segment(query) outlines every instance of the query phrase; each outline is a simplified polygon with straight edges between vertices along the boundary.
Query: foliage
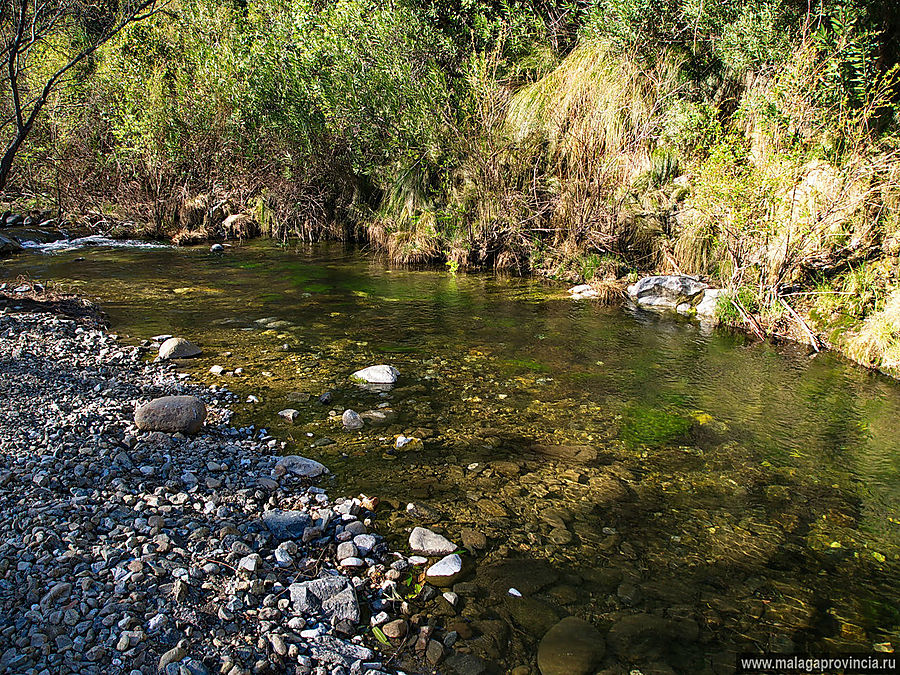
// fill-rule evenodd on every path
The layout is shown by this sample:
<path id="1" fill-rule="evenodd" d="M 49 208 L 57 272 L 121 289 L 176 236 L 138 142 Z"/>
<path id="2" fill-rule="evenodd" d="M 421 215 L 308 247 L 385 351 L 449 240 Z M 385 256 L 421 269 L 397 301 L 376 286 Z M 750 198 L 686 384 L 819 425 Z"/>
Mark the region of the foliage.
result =
<path id="1" fill-rule="evenodd" d="M 785 0 L 598 0 L 590 4 L 556 0 L 481 1 L 477 0 L 239 0 L 170 0 L 165 12 L 124 30 L 82 62 L 47 100 L 43 114 L 21 149 L 13 191 L 31 204 L 54 204 L 65 212 L 97 211 L 143 224 L 146 232 L 194 241 L 207 236 L 241 237 L 257 229 L 275 236 L 357 238 L 401 264 L 444 264 L 453 272 L 473 266 L 536 272 L 574 281 L 590 281 L 610 302 L 618 298 L 625 278 L 649 271 L 699 274 L 732 290 L 744 310 L 784 322 L 782 299 L 799 300 L 813 324 L 873 366 L 888 361 L 900 226 L 900 138 L 898 124 L 900 19 L 891 0 L 821 0 L 812 4 Z M 104 23 L 99 15 L 84 24 L 64 24 L 36 48 L 29 66 L 36 79 L 48 77 L 63 56 Z M 722 304 L 723 320 L 743 321 L 733 302 Z M 8 88 L 0 105 L 5 115 L 11 111 Z"/>

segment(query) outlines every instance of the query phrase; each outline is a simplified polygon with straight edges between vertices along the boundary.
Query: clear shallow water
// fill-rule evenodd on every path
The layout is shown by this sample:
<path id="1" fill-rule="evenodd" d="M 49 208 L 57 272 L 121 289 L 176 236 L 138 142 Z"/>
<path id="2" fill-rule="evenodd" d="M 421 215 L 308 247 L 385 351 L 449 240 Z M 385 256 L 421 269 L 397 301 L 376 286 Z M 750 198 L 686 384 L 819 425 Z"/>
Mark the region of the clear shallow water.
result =
<path id="1" fill-rule="evenodd" d="M 403 507 L 413 500 L 454 540 L 468 527 L 487 536 L 462 613 L 476 628 L 458 646 L 503 667 L 533 664 L 536 643 L 555 618 L 573 613 L 609 632 L 606 666 L 662 673 L 728 672 L 735 651 L 868 651 L 886 641 L 900 648 L 900 448 L 900 383 L 867 372 L 830 353 L 810 358 L 802 347 L 759 344 L 725 332 L 703 332 L 694 324 L 570 301 L 561 289 L 535 280 L 390 268 L 361 254 L 326 245 L 283 249 L 259 242 L 217 256 L 202 250 L 89 248 L 46 255 L 28 254 L 0 263 L 5 278 L 22 274 L 59 281 L 101 301 L 116 330 L 137 340 L 167 332 L 197 341 L 207 353 L 185 367 L 211 382 L 210 365 L 244 369 L 244 376 L 224 379 L 235 392 L 259 396 L 261 404 L 241 408 L 239 422 L 264 425 L 301 453 L 322 460 L 335 471 L 339 490 L 377 494 L 397 507 L 380 527 L 401 545 L 402 530 L 415 522 Z M 393 425 L 346 434 L 327 412 L 350 407 L 361 412 L 387 402 L 399 417 Z M 388 399 L 346 382 L 352 370 L 383 361 L 399 367 L 403 377 Z M 424 437 L 425 450 L 394 453 L 392 440 L 400 432 Z M 455 620 L 447 608 L 431 602 L 423 608 L 446 624 Z M 274 413 L 289 406 L 302 413 L 294 426 L 278 419 Z M 508 587 L 530 585 L 523 604 L 506 597 Z M 335 392 L 330 407 L 315 400 L 325 390 Z"/>

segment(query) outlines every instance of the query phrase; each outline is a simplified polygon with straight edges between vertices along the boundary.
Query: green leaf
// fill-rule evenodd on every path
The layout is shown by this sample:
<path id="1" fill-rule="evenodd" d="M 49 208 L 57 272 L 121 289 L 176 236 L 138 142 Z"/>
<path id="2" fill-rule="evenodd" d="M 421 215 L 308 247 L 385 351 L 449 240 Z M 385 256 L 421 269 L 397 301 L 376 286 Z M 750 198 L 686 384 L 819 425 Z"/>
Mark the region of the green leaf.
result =
<path id="1" fill-rule="evenodd" d="M 392 646 L 389 640 L 380 627 L 375 626 L 372 630 L 374 635 L 378 641 L 387 646 Z"/>

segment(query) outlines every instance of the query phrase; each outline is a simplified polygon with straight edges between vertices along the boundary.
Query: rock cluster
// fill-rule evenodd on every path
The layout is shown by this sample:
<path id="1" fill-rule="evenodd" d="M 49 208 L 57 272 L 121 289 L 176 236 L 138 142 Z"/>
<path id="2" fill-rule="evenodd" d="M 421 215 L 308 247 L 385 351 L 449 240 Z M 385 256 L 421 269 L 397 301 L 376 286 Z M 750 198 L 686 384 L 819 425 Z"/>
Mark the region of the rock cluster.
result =
<path id="1" fill-rule="evenodd" d="M 693 277 L 681 275 L 660 275 L 645 277 L 627 287 L 627 294 L 633 302 L 643 309 L 674 310 L 684 314 L 694 314 L 702 318 L 714 318 L 718 300 L 725 292 L 721 289 L 713 289 L 707 284 Z"/>
<path id="2" fill-rule="evenodd" d="M 369 613 L 390 620 L 393 607 L 385 576 L 393 567 L 381 536 L 371 532 L 373 500 L 332 498 L 309 481 L 327 470 L 312 459 L 277 456 L 282 444 L 253 428 L 234 429 L 228 425 L 233 394 L 194 385 L 168 362 L 147 363 L 141 350 L 121 344 L 116 337 L 73 321 L 45 314 L 1 314 L 0 319 L 0 397 L 3 401 L 0 447 L 4 460 L 0 476 L 0 672 L 29 674 L 154 673 L 158 669 L 168 675 L 276 673 L 352 674 L 394 672 L 363 638 Z M 137 405 L 168 395 L 195 397 L 207 411 L 206 425 L 197 436 L 142 430 L 131 418 Z"/>

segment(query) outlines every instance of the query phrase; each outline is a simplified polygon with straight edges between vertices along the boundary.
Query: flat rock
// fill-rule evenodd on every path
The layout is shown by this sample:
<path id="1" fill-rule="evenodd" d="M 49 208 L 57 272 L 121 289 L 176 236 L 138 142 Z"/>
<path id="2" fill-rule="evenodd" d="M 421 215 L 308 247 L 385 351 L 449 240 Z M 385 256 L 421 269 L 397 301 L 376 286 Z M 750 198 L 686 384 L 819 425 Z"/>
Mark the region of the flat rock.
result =
<path id="1" fill-rule="evenodd" d="M 353 372 L 350 377 L 351 381 L 373 384 L 394 384 L 397 380 L 400 374 L 398 370 L 394 367 L 389 365 L 375 365 Z"/>
<path id="2" fill-rule="evenodd" d="M 491 566 L 478 569 L 476 580 L 479 586 L 492 592 L 506 594 L 509 588 L 516 588 L 523 596 L 529 596 L 554 583 L 559 579 L 559 574 L 550 564 L 544 561 L 524 558 L 507 560 Z"/>
<path id="3" fill-rule="evenodd" d="M 453 653 L 445 660 L 444 665 L 450 668 L 452 673 L 459 675 L 483 675 L 488 672 L 488 663 L 481 658 L 473 654 L 457 653 Z"/>
<path id="4" fill-rule="evenodd" d="M 138 407 L 135 412 L 135 423 L 138 428 L 145 431 L 157 431 L 169 433 L 178 433 L 193 434 L 200 430 L 206 418 L 207 413 L 205 404 L 198 398 L 193 396 L 168 396 L 155 399 Z"/>
<path id="5" fill-rule="evenodd" d="M 269 531 L 279 540 L 298 539 L 302 538 L 305 528 L 310 524 L 311 520 L 310 516 L 303 511 L 274 509 L 263 513 L 262 520 Z"/>
<path id="6" fill-rule="evenodd" d="M 278 416 L 292 423 L 296 421 L 300 414 L 298 410 L 294 409 L 285 409 L 278 412 Z"/>
<path id="7" fill-rule="evenodd" d="M 340 576 L 330 576 L 292 584 L 288 588 L 295 612 L 302 614 L 324 613 L 331 621 L 346 620 L 356 624 L 360 618 L 360 611 L 358 601 L 353 586 L 347 578 Z"/>
<path id="8" fill-rule="evenodd" d="M 378 426 L 386 426 L 391 424 L 397 420 L 397 413 L 393 410 L 389 408 L 382 408 L 384 409 L 369 410 L 359 414 L 360 418 L 371 425 Z"/>
<path id="9" fill-rule="evenodd" d="M 452 553 L 460 548 L 442 535 L 436 533 L 428 529 L 417 526 L 413 528 L 409 538 L 409 544 L 412 551 L 429 556 L 442 556 Z"/>
<path id="10" fill-rule="evenodd" d="M 605 652 L 605 645 L 603 637 L 593 625 L 576 617 L 566 617 L 547 631 L 539 645 L 537 659 L 541 675 L 589 675 L 595 672 Z"/>
<path id="11" fill-rule="evenodd" d="M 172 337 L 163 342 L 159 349 L 159 358 L 164 360 L 171 359 L 191 358 L 198 356 L 203 353 L 201 349 L 184 338 Z"/>
<path id="12" fill-rule="evenodd" d="M 332 636 L 321 636 L 309 642 L 309 652 L 318 662 L 341 665 L 349 669 L 355 661 L 370 661 L 375 657 L 375 653 L 366 647 L 349 642 L 345 642 Z"/>
<path id="13" fill-rule="evenodd" d="M 589 284 L 581 284 L 568 289 L 568 292 L 573 299 L 592 299 L 600 296 L 597 290 Z"/>
<path id="14" fill-rule="evenodd" d="M 697 640 L 699 635 L 699 626 L 690 620 L 671 619 L 649 614 L 634 614 L 623 617 L 610 628 L 607 638 L 611 650 L 626 660 L 665 660 L 666 656 L 681 647 Z"/>
<path id="15" fill-rule="evenodd" d="M 297 455 L 287 455 L 279 459 L 275 467 L 275 471 L 282 474 L 289 473 L 301 477 L 314 478 L 328 472 L 327 468 L 317 461 Z"/>
<path id="16" fill-rule="evenodd" d="M 543 637 L 560 619 L 560 613 L 547 603 L 532 597 L 519 597 L 507 595 L 504 600 L 504 605 L 516 624 L 536 638 Z"/>
<path id="17" fill-rule="evenodd" d="M 584 463 L 590 462 L 596 460 L 598 456 L 597 450 L 594 447 L 586 445 L 561 445 L 535 444 L 530 448 L 533 452 L 558 459 Z"/>

